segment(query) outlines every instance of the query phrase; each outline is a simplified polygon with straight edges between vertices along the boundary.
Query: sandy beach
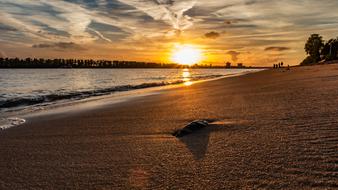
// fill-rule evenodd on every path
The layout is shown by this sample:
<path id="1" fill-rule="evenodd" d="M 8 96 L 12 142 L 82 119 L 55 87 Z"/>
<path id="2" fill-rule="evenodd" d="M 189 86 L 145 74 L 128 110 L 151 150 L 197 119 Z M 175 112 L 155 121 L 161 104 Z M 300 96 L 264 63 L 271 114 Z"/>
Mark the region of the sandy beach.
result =
<path id="1" fill-rule="evenodd" d="M 127 101 L 92 109 L 38 116 L 28 119 L 26 123 L 18 127 L 11 128 L 0 132 L 0 189 L 338 189 L 338 65 L 320 65 L 322 66 L 296 67 L 287 72 L 283 69 L 267 70 L 242 76 L 200 83 L 173 89 L 166 89 L 163 93 L 137 98 Z M 213 125 L 181 138 L 172 137 L 173 131 L 182 128 L 188 123 L 197 119 L 213 119 L 219 121 L 218 125 Z"/>

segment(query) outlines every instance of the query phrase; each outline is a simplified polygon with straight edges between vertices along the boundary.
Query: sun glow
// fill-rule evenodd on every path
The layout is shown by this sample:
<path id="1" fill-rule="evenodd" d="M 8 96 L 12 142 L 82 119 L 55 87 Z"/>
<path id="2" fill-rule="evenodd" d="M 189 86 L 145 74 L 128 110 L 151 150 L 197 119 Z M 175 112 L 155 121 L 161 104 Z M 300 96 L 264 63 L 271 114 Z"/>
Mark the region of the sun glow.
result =
<path id="1" fill-rule="evenodd" d="M 176 63 L 184 65 L 191 65 L 196 64 L 202 60 L 202 51 L 196 47 L 195 47 L 191 45 L 177 45 L 173 50 L 171 59 Z"/>

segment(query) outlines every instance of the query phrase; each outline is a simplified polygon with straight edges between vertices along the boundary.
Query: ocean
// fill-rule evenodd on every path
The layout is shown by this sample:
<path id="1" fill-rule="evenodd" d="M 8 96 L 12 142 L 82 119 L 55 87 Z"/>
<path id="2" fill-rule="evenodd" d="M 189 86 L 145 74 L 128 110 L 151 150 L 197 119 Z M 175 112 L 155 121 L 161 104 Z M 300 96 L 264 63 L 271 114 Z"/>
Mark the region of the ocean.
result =
<path id="1" fill-rule="evenodd" d="M 0 69 L 0 120 L 8 119 L 6 113 L 18 112 L 22 110 L 35 110 L 52 104 L 53 105 L 70 101 L 82 100 L 87 98 L 113 94 L 140 89 L 170 85 L 181 84 L 190 85 L 197 81 L 239 75 L 258 70 L 254 69 Z"/>

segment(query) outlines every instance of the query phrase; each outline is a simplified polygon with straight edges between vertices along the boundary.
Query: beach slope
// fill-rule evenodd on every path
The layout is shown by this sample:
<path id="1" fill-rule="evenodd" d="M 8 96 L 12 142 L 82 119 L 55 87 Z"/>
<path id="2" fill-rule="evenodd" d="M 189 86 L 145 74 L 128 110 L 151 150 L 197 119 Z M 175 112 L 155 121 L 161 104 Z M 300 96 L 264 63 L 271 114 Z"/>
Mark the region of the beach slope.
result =
<path id="1" fill-rule="evenodd" d="M 24 125 L 0 131 L 0 189 L 251 189 L 255 188 L 276 189 L 338 189 L 338 64 L 317 66 L 292 68 L 289 72 L 283 69 L 275 70 L 267 70 L 242 76 L 217 80 L 166 90 L 162 93 L 133 99 L 129 101 L 93 109 L 37 116 L 30 119 Z M 171 136 L 174 131 L 197 119 L 218 120 L 217 125 L 211 125 L 181 138 Z"/>

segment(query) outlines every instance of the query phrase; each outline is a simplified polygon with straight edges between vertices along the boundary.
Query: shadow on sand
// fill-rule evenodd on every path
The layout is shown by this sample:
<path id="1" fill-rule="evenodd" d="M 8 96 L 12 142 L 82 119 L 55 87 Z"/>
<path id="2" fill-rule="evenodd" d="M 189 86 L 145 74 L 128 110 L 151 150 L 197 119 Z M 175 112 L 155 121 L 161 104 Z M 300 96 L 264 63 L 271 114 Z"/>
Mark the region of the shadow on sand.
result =
<path id="1" fill-rule="evenodd" d="M 195 131 L 190 134 L 177 138 L 181 141 L 180 142 L 184 143 L 189 150 L 192 154 L 195 160 L 202 160 L 205 156 L 208 148 L 209 140 L 211 133 L 221 131 L 229 132 L 233 132 L 243 130 L 247 130 L 248 126 L 241 124 L 240 124 L 233 122 L 228 122 L 220 121 L 218 122 L 214 122 L 209 124 L 208 126 Z"/>

